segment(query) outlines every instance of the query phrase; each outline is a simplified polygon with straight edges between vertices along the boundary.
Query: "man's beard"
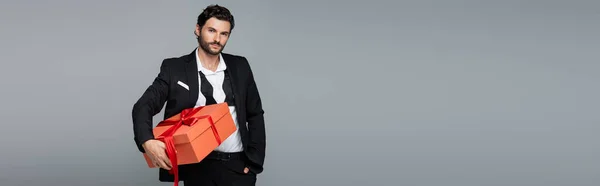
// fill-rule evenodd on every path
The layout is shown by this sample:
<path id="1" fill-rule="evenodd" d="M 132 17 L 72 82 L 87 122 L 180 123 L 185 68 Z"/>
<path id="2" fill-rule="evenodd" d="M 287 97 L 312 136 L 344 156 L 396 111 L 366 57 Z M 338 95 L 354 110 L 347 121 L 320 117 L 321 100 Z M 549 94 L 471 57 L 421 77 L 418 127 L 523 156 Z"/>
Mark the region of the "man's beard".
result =
<path id="1" fill-rule="evenodd" d="M 208 43 L 204 40 L 201 35 L 199 38 L 198 36 L 198 40 L 202 49 L 202 50 L 211 55 L 216 55 L 220 54 L 223 50 L 224 49 L 224 45 L 219 44 L 221 43 L 216 42 Z M 210 46 L 211 44 L 215 44 L 221 47 L 220 48 L 218 51 L 215 51 L 211 50 Z"/>

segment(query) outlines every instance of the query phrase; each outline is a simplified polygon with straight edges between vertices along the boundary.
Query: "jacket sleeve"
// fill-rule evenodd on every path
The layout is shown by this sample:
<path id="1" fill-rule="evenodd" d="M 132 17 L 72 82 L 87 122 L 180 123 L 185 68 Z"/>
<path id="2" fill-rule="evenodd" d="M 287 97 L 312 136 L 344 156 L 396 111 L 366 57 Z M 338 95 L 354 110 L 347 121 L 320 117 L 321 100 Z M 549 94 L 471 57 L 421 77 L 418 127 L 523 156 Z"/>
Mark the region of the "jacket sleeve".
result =
<path id="1" fill-rule="evenodd" d="M 246 113 L 250 138 L 247 151 L 247 155 L 251 163 L 249 167 L 252 171 L 258 174 L 263 171 L 263 167 L 266 151 L 266 136 L 264 116 L 264 111 L 262 107 L 262 103 L 261 99 L 254 77 L 253 73 L 248 62 L 246 58 L 243 58 L 249 72 L 248 79 L 247 91 L 246 100 Z"/>
<path id="2" fill-rule="evenodd" d="M 142 144 L 148 140 L 154 139 L 152 128 L 152 119 L 162 108 L 168 97 L 170 77 L 169 70 L 167 64 L 167 60 L 163 60 L 161 64 L 159 73 L 151 84 L 133 106 L 132 113 L 133 126 L 134 140 L 140 152 L 145 153 Z"/>

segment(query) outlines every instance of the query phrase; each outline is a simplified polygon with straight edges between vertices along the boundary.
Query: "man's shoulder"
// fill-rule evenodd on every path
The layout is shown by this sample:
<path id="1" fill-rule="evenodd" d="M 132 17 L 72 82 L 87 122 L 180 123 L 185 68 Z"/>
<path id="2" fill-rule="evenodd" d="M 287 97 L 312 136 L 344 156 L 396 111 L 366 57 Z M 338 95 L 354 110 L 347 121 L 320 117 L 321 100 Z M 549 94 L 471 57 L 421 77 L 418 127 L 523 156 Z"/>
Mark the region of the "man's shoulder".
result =
<path id="1" fill-rule="evenodd" d="M 170 67 L 175 66 L 179 66 L 184 64 L 190 60 L 190 55 L 188 54 L 185 55 L 168 57 L 163 59 L 162 64 L 162 66 Z"/>
<path id="2" fill-rule="evenodd" d="M 188 61 L 189 61 L 190 57 L 191 57 L 190 54 L 185 54 L 187 55 L 174 56 L 165 58 L 164 61 L 166 61 L 170 63 L 184 63 Z"/>
<path id="3" fill-rule="evenodd" d="M 229 62 L 230 64 L 234 64 L 238 66 L 245 67 L 249 67 L 249 63 L 246 57 L 242 55 L 238 55 L 229 53 L 226 53 L 222 52 L 221 54 L 225 61 Z"/>
<path id="4" fill-rule="evenodd" d="M 221 54 L 227 61 L 227 59 L 236 61 L 236 62 L 240 61 L 238 62 L 246 62 L 247 60 L 245 56 L 235 54 L 227 53 L 222 52 Z"/>

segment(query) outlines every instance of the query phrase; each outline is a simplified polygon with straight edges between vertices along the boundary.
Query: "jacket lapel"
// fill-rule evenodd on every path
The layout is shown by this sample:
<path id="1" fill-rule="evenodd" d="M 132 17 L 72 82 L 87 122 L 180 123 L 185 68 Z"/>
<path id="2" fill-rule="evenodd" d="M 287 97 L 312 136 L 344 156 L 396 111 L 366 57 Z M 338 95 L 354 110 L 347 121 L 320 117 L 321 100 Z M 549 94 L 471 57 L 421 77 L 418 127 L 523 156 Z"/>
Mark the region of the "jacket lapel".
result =
<path id="1" fill-rule="evenodd" d="M 234 99 L 236 106 L 235 108 L 237 113 L 245 112 L 243 108 L 245 104 L 243 104 L 242 99 L 243 97 L 240 92 L 240 88 L 244 86 L 239 85 L 240 76 L 238 67 L 234 59 L 230 56 L 226 54 L 222 54 L 223 58 L 224 61 L 227 67 L 227 70 L 230 77 L 230 81 L 232 85 L 232 90 L 234 94 Z M 242 135 L 245 135 L 245 133 L 248 129 L 247 126 L 244 121 L 246 121 L 245 119 L 241 118 L 242 114 L 237 114 L 237 119 L 240 123 L 240 126 L 244 127 L 245 130 L 241 130 Z"/>
<path id="2" fill-rule="evenodd" d="M 238 91 L 239 86 L 238 84 L 239 76 L 237 67 L 234 61 L 226 54 L 222 54 L 223 59 L 227 67 L 227 70 L 230 77 L 231 85 L 232 83 L 232 88 L 234 95 L 236 107 L 242 105 L 240 101 L 240 97 L 241 97 L 239 90 Z"/>
<path id="3" fill-rule="evenodd" d="M 194 108 L 197 101 L 199 93 L 199 89 L 198 74 L 199 73 L 196 59 L 195 55 L 195 51 L 188 55 L 188 57 L 187 62 L 185 66 L 185 72 L 189 86 L 189 108 Z"/>

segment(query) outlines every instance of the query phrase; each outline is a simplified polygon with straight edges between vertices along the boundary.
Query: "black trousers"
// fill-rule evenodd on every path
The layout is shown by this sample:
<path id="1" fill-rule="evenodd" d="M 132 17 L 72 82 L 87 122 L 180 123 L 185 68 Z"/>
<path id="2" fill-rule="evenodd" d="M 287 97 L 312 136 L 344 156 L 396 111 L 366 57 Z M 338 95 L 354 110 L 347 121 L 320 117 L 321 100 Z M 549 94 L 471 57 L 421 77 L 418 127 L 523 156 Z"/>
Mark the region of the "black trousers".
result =
<path id="1" fill-rule="evenodd" d="M 245 164 L 246 160 L 242 154 L 243 153 L 229 153 L 213 152 L 201 162 L 193 165 L 187 172 L 186 179 L 182 181 L 184 186 L 255 186 L 257 178 L 256 174 L 250 171 L 248 173 L 244 173 Z"/>

